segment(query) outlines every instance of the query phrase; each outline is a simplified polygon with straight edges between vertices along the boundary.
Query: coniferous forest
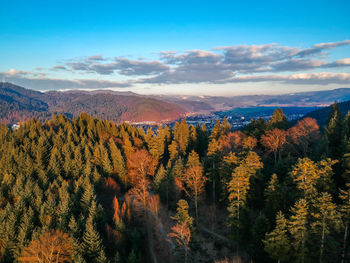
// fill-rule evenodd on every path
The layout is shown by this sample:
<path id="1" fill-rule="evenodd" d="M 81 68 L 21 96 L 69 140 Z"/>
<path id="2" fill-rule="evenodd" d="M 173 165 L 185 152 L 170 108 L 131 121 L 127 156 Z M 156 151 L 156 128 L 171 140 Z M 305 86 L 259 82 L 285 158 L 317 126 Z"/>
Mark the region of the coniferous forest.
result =
<path id="1" fill-rule="evenodd" d="M 327 124 L 320 128 L 315 119 L 305 118 L 290 124 L 281 110 L 277 109 L 269 121 L 255 120 L 241 130 L 234 131 L 226 120 L 218 121 L 211 131 L 202 126 L 187 125 L 185 118 L 171 129 L 164 125 L 146 130 L 124 123 L 120 124 L 93 118 L 84 113 L 70 119 L 62 115 L 54 115 L 48 121 L 30 120 L 14 131 L 3 124 L 0 129 L 0 262 L 109 262 L 113 263 L 174 262 L 350 262 L 350 115 L 343 116 L 335 103 L 331 109 Z"/>

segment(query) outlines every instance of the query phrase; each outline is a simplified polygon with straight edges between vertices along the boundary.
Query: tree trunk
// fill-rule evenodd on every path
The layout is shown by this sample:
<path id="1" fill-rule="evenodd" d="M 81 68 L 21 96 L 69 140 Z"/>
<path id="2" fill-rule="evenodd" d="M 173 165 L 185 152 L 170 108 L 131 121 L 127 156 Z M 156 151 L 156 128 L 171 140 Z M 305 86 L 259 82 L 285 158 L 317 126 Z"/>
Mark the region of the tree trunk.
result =
<path id="1" fill-rule="evenodd" d="M 167 211 L 169 211 L 169 178 L 167 178 L 166 194 L 166 199 Z"/>
<path id="2" fill-rule="evenodd" d="M 322 263 L 322 260 L 324 248 L 325 232 L 325 228 L 323 225 L 322 230 L 322 236 L 321 240 L 320 253 L 320 257 L 319 262 Z"/>
<path id="3" fill-rule="evenodd" d="M 214 215 L 212 227 L 212 229 L 214 228 L 214 224 L 216 221 L 216 204 L 215 197 L 216 199 L 215 192 L 215 178 L 213 181 L 213 200 L 214 212 L 213 210 Z"/>
<path id="4" fill-rule="evenodd" d="M 305 254 L 305 250 L 304 252 L 305 248 L 305 241 L 304 232 L 302 232 L 302 263 L 304 263 Z"/>
<path id="5" fill-rule="evenodd" d="M 348 232 L 348 227 L 349 223 L 347 221 L 345 228 L 344 237 L 343 242 L 344 242 L 343 246 L 342 257 L 341 263 L 344 263 L 346 249 L 346 245 Z"/>
<path id="6" fill-rule="evenodd" d="M 216 204 L 215 199 L 215 162 L 213 165 L 213 198 L 214 208 L 215 206 L 215 202 Z"/>
<path id="7" fill-rule="evenodd" d="M 198 203 L 197 198 L 197 194 L 195 194 L 195 204 L 196 218 L 197 224 L 198 222 L 198 212 L 197 201 Z"/>
<path id="8" fill-rule="evenodd" d="M 237 222 L 237 255 L 240 261 L 239 245 L 240 241 L 239 235 L 241 234 L 239 233 L 240 227 L 240 205 L 239 200 L 240 202 L 239 194 L 238 196 L 238 206 L 237 217 L 238 221 Z"/>

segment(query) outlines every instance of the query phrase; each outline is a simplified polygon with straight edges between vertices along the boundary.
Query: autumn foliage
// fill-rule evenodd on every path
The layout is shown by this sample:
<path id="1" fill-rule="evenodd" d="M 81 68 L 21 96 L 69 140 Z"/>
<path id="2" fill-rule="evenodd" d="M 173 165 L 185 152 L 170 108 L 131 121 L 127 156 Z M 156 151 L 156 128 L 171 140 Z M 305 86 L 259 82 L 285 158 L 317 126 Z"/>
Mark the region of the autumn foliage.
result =
<path id="1" fill-rule="evenodd" d="M 287 142 L 287 132 L 276 128 L 277 129 L 270 130 L 266 132 L 266 134 L 261 137 L 261 141 L 262 145 L 268 149 L 268 151 L 273 152 L 274 156 L 275 162 L 277 161 L 277 153 L 281 151 L 283 147 Z"/>
<path id="2" fill-rule="evenodd" d="M 258 119 L 239 130 L 234 130 L 226 119 L 216 121 L 211 130 L 207 127 L 191 125 L 184 119 L 174 124 L 173 130 L 165 125 L 157 127 L 138 127 L 125 123 L 118 124 L 93 118 L 84 113 L 71 119 L 63 115 L 54 115 L 50 121 L 30 120 L 15 131 L 0 124 L 0 262 L 221 262 L 217 260 L 252 262 L 349 262 L 350 190 L 350 114 L 344 119 L 338 108 L 334 106 L 325 130 L 312 118 L 301 119 L 294 125 L 286 119 L 281 109 L 275 111 L 270 120 Z"/>
<path id="3" fill-rule="evenodd" d="M 66 234 L 57 230 L 41 235 L 38 240 L 33 240 L 28 246 L 24 248 L 21 255 L 19 259 L 20 262 L 27 263 L 41 262 L 44 263 L 55 263 L 72 262 L 72 250 L 73 252 L 72 242 L 71 238 Z"/>

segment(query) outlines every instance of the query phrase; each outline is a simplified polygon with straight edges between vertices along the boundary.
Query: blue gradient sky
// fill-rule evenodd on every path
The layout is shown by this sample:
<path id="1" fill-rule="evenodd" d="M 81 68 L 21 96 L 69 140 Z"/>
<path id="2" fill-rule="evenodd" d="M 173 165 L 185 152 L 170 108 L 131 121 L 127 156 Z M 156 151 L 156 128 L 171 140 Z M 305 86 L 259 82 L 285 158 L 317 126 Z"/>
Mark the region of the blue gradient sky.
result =
<path id="1" fill-rule="evenodd" d="M 146 76 L 140 74 L 121 74 L 120 68 L 109 74 L 71 69 L 62 71 L 53 71 L 52 67 L 73 61 L 78 61 L 93 55 L 102 55 L 110 64 L 116 56 L 135 61 L 163 61 L 158 54 L 163 51 L 176 51 L 180 54 L 185 54 L 189 50 L 197 50 L 211 52 L 217 54 L 214 47 L 249 45 L 264 45 L 273 43 L 292 48 L 306 49 L 320 43 L 339 42 L 350 39 L 350 1 L 177 1 L 28 1 L 2 0 L 0 8 L 0 75 L 6 80 L 38 89 L 60 89 L 76 87 L 68 81 L 87 80 L 109 81 L 111 85 L 105 83 L 101 86 L 85 84 L 78 88 L 100 88 L 112 87 L 144 93 L 174 93 L 174 86 L 179 93 L 190 94 L 232 95 L 243 93 L 242 88 L 246 87 L 246 93 L 280 93 L 309 90 L 334 88 L 350 84 L 345 74 L 341 82 L 325 83 L 286 83 L 262 81 L 215 81 L 215 83 L 199 77 L 195 80 L 176 75 L 178 79 L 170 81 L 163 76 L 161 81 L 138 81 Z M 236 68 L 232 72 L 232 76 L 287 75 L 307 73 L 350 73 L 347 61 L 340 67 L 319 67 L 282 71 L 249 72 L 243 73 Z M 350 45 L 346 44 L 321 53 L 316 59 L 330 63 L 350 57 Z M 180 64 L 167 64 L 171 71 Z M 152 72 L 152 76 L 165 72 Z M 194 72 L 200 76 L 197 68 Z M 309 61 L 316 58 L 309 56 Z M 216 71 L 215 65 L 210 69 Z M 114 82 L 122 84 L 118 87 Z M 45 84 L 39 79 L 45 79 Z"/>

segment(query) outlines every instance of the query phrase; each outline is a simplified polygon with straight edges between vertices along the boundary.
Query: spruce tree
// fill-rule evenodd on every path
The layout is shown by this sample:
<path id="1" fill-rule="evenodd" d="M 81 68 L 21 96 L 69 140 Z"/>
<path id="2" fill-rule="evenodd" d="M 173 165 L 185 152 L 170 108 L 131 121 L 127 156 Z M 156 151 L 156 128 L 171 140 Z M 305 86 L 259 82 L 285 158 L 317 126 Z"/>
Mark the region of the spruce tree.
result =
<path id="1" fill-rule="evenodd" d="M 193 218 L 189 215 L 189 211 L 188 213 L 189 206 L 186 200 L 182 199 L 180 199 L 177 204 L 177 211 L 175 216 L 171 218 L 177 221 L 177 223 L 181 224 L 185 223 L 187 226 L 191 228 L 193 223 Z"/>
<path id="2" fill-rule="evenodd" d="M 319 253 L 319 263 L 323 262 L 325 249 L 325 246 L 331 233 L 335 233 L 340 224 L 340 216 L 337 210 L 337 206 L 332 202 L 332 198 L 330 194 L 326 193 L 322 193 L 318 198 L 313 201 L 314 212 L 311 213 L 313 220 L 311 226 L 314 234 L 317 236 L 317 240 L 320 240 Z"/>
<path id="3" fill-rule="evenodd" d="M 344 140 L 343 117 L 341 112 L 337 103 L 335 102 L 331 107 L 328 122 L 325 130 L 325 134 L 328 142 L 329 157 L 335 159 L 339 159 L 343 154 L 345 145 L 343 140 Z"/>
<path id="4" fill-rule="evenodd" d="M 276 212 L 280 209 L 281 199 L 282 201 L 281 187 L 279 183 L 278 178 L 276 174 L 273 174 L 265 191 L 265 198 L 266 196 L 265 205 L 265 210 L 268 217 L 271 222 L 273 218 L 274 216 L 275 218 Z"/>
<path id="5" fill-rule="evenodd" d="M 340 196 L 339 196 L 342 201 L 342 203 L 340 207 L 340 210 L 344 227 L 343 243 L 342 252 L 342 263 L 346 260 L 346 258 L 350 256 L 349 253 L 350 252 L 346 253 L 347 249 L 348 236 L 350 221 L 350 183 L 347 183 L 346 188 L 347 186 L 346 190 L 340 190 Z"/>
<path id="6" fill-rule="evenodd" d="M 185 173 L 182 179 L 183 182 L 185 187 L 183 189 L 189 196 L 193 197 L 195 205 L 196 214 L 196 218 L 198 221 L 198 202 L 201 195 L 204 191 L 204 189 L 205 183 L 207 179 L 203 174 L 203 167 L 201 163 L 200 162 L 198 154 L 194 151 L 192 151 L 189 156 Z"/>
<path id="7" fill-rule="evenodd" d="M 84 256 L 88 263 L 89 262 L 99 262 L 104 255 L 104 249 L 100 235 L 96 229 L 95 223 L 94 223 L 92 214 L 87 219 L 85 227 L 85 231 L 83 235 L 83 241 L 82 245 Z"/>
<path id="8" fill-rule="evenodd" d="M 304 199 L 300 199 L 291 210 L 292 214 L 288 223 L 289 231 L 291 235 L 291 241 L 292 247 L 295 253 L 295 257 L 298 262 L 304 263 L 307 252 L 306 242 L 309 234 L 309 230 L 308 226 L 309 226 L 308 218 L 309 214 L 307 201 Z"/>
<path id="9" fill-rule="evenodd" d="M 281 211 L 280 210 L 276 217 L 276 225 L 275 229 L 271 232 L 266 234 L 265 240 L 263 240 L 265 247 L 265 251 L 269 254 L 271 258 L 280 262 L 288 262 L 290 255 L 289 256 L 290 250 L 290 239 L 288 233 L 288 223 Z"/>
<path id="10" fill-rule="evenodd" d="M 179 147 L 179 151 L 182 156 L 185 156 L 187 151 L 188 143 L 189 145 L 190 135 L 190 131 L 185 118 L 179 123 L 177 122 L 174 128 L 174 140 L 178 143 Z"/>
<path id="11" fill-rule="evenodd" d="M 285 117 L 283 110 L 280 108 L 276 108 L 278 109 L 275 109 L 271 118 L 269 119 L 268 124 L 271 130 L 272 129 L 276 129 L 274 128 L 281 129 L 287 129 L 288 127 L 288 122 L 286 116 Z"/>

